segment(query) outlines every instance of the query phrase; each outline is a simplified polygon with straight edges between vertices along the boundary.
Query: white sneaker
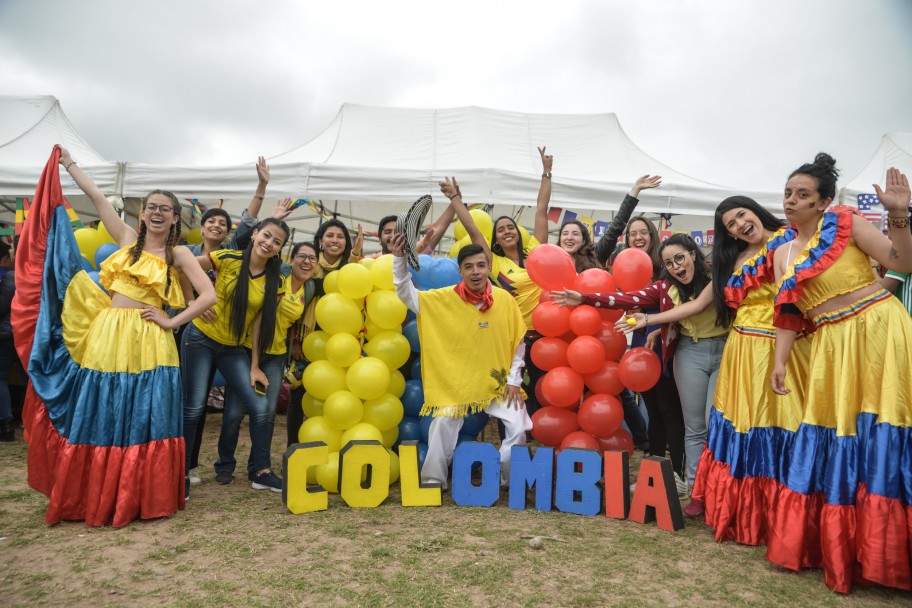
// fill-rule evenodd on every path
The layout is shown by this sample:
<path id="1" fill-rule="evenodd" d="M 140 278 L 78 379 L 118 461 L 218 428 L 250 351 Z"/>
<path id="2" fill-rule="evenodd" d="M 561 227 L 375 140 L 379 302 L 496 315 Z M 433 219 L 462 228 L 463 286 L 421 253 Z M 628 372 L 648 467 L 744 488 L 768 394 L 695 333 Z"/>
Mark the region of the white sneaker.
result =
<path id="1" fill-rule="evenodd" d="M 201 483 L 201 479 L 198 473 L 198 468 L 194 468 L 189 472 L 188 476 L 190 485 L 197 485 Z"/>
<path id="2" fill-rule="evenodd" d="M 689 486 L 687 482 L 683 479 L 676 473 L 674 473 L 675 484 L 679 498 L 685 498 L 689 496 Z"/>

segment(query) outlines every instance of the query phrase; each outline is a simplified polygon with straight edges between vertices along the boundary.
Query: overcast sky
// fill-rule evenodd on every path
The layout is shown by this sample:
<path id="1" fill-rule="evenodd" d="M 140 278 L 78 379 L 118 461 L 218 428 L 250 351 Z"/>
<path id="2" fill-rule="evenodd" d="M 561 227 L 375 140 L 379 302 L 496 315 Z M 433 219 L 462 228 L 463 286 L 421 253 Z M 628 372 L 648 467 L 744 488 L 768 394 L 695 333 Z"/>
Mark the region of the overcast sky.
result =
<path id="1" fill-rule="evenodd" d="M 912 131 L 912 0 L 593 1 L 325 2 L 194 0 L 149 2 L 0 0 L 0 93 L 56 96 L 78 131 L 107 159 L 186 165 L 248 162 L 261 153 L 271 156 L 299 146 L 325 129 L 343 103 L 426 108 L 477 105 L 524 113 L 616 113 L 627 134 L 647 153 L 683 173 L 730 187 L 780 190 L 788 172 L 823 149 L 836 156 L 846 181 L 862 168 L 886 131 Z"/>

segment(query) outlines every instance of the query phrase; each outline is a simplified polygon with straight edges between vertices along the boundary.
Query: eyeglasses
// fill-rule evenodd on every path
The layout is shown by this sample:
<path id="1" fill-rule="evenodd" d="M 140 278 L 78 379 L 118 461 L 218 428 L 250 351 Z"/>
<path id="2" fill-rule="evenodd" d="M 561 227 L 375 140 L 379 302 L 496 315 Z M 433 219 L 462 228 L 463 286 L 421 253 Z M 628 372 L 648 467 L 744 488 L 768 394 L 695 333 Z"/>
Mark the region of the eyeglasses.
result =
<path id="1" fill-rule="evenodd" d="M 670 269 L 675 265 L 682 266 L 686 260 L 687 254 L 683 253 L 679 253 L 670 260 L 663 260 L 663 264 L 665 268 Z"/>
<path id="2" fill-rule="evenodd" d="M 171 205 L 161 204 L 146 204 L 144 210 L 153 213 L 157 211 L 163 215 L 170 213 L 174 213 L 174 209 Z"/>
<path id="3" fill-rule="evenodd" d="M 647 228 L 639 231 L 628 231 L 628 236 L 632 238 L 641 237 L 648 237 L 650 234 Z"/>
<path id="4" fill-rule="evenodd" d="M 316 263 L 319 259 L 315 256 L 306 254 L 296 254 L 293 259 L 295 260 L 308 262 L 312 264 Z"/>

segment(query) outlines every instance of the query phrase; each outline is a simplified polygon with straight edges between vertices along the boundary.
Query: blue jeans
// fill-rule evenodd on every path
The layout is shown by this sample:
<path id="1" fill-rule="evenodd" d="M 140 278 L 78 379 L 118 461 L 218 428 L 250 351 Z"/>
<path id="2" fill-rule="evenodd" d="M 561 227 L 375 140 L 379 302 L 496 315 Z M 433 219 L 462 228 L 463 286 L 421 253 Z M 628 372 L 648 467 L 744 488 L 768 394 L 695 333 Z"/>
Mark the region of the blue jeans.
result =
<path id="1" fill-rule="evenodd" d="M 254 413 L 267 411 L 267 398 L 256 393 L 249 382 L 250 356 L 243 346 L 223 345 L 209 338 L 191 324 L 184 331 L 181 344 L 181 375 L 184 393 L 184 433 L 188 472 L 191 457 L 197 442 L 196 431 L 207 402 L 210 373 L 213 366 L 220 371 L 226 382 L 226 389 L 234 392 L 247 411 Z M 268 435 L 263 446 L 263 434 L 255 434 L 251 424 L 252 448 L 258 468 L 270 469 L 270 448 L 272 429 L 271 422 Z"/>
<path id="2" fill-rule="evenodd" d="M 271 456 L 271 444 L 273 436 L 276 407 L 283 379 L 286 355 L 266 355 L 261 358 L 260 367 L 267 377 L 269 384 L 266 394 L 265 410 L 249 411 L 250 419 L 249 430 L 252 444 L 247 465 L 248 477 L 256 474 L 259 470 L 270 468 Z M 224 413 L 218 447 L 218 458 L 214 466 L 216 472 L 224 472 L 233 473 L 236 466 L 235 454 L 238 441 L 241 423 L 247 411 L 242 399 L 229 388 L 226 392 Z M 265 447 L 265 455 L 259 452 Z"/>
<path id="3" fill-rule="evenodd" d="M 727 335 L 717 337 L 700 339 L 696 342 L 686 336 L 681 336 L 674 355 L 674 375 L 682 408 L 685 433 L 685 448 L 687 481 L 692 487 L 695 477 L 698 463 L 707 440 L 708 417 L 713 403 L 716 384 Z"/>

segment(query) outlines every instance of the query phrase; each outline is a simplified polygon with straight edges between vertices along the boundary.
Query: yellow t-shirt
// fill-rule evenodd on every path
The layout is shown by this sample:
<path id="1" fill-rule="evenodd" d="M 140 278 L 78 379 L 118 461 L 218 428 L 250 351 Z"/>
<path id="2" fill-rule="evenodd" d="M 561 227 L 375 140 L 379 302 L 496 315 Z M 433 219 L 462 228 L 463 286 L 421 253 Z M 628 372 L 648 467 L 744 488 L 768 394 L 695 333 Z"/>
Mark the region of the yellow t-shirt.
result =
<path id="1" fill-rule="evenodd" d="M 283 278 L 283 282 L 279 289 L 275 328 L 272 344 L 266 349 L 266 353 L 272 355 L 280 355 L 287 352 L 286 338 L 288 329 L 302 316 L 307 305 L 306 292 L 307 282 L 302 283 L 301 287 L 297 292 L 292 292 L 292 275 Z M 245 341 L 245 346 L 252 349 L 252 336 L 249 332 Z"/>
<path id="2" fill-rule="evenodd" d="M 502 288 L 513 296 L 523 316 L 524 321 L 528 330 L 533 329 L 531 317 L 534 309 L 539 303 L 542 291 L 529 277 L 526 269 L 521 267 L 507 257 L 494 254 L 492 258 L 492 265 L 489 277 L 495 285 Z M 524 250 L 526 257 L 532 249 L 541 243 L 533 236 Z"/>
<path id="3" fill-rule="evenodd" d="M 679 321 L 682 335 L 698 340 L 708 338 L 724 335 L 729 332 L 729 328 L 716 326 L 716 312 L 714 306 L 710 306 L 698 314 Z M 682 305 L 682 300 L 679 291 L 675 285 L 671 285 L 668 290 L 668 294 L 676 306 Z"/>
<path id="4" fill-rule="evenodd" d="M 216 250 L 209 254 L 213 268 L 216 272 L 215 289 L 218 301 L 214 307 L 216 320 L 210 324 L 198 317 L 192 322 L 204 335 L 223 345 L 235 345 L 243 342 L 251 324 L 263 306 L 265 281 L 265 272 L 255 277 L 249 275 L 248 298 L 245 319 L 245 330 L 239 342 L 232 334 L 230 317 L 234 292 L 241 266 L 243 252 L 236 250 Z"/>

